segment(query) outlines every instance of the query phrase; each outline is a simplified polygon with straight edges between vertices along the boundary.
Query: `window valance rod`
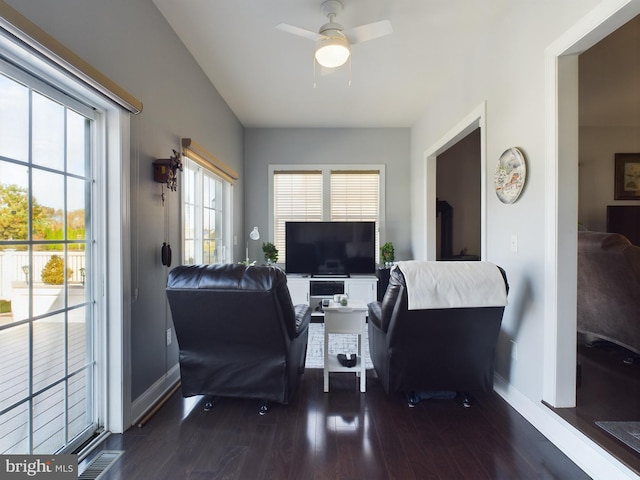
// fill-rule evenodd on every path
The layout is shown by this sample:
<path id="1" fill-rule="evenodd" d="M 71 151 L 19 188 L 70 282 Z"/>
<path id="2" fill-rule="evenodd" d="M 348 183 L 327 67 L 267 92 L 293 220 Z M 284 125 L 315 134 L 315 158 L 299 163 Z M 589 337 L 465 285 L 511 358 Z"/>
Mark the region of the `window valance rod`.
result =
<path id="1" fill-rule="evenodd" d="M 6 3 L 4 0 L 0 0 L 0 28 L 28 47 L 41 58 L 53 64 L 69 75 L 86 85 L 130 112 L 136 114 L 142 112 L 142 102 L 133 96 L 61 43 Z"/>
<path id="2" fill-rule="evenodd" d="M 227 165 L 190 138 L 182 138 L 183 155 L 185 156 L 211 171 L 220 177 L 232 184 L 239 178 L 239 174 L 234 169 Z"/>

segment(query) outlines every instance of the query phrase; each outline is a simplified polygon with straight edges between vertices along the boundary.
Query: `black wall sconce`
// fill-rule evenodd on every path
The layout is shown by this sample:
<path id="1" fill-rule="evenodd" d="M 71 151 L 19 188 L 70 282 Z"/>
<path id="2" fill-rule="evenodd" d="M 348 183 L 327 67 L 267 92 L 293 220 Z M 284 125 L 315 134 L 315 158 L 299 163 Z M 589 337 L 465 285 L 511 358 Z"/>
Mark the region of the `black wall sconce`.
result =
<path id="1" fill-rule="evenodd" d="M 166 184 L 169 190 L 176 191 L 177 187 L 177 170 L 183 171 L 183 167 L 180 154 L 175 150 L 173 150 L 173 155 L 168 159 L 158 159 L 153 162 L 154 180 L 159 183 Z M 163 186 L 162 197 L 162 201 L 164 206 L 165 195 Z"/>

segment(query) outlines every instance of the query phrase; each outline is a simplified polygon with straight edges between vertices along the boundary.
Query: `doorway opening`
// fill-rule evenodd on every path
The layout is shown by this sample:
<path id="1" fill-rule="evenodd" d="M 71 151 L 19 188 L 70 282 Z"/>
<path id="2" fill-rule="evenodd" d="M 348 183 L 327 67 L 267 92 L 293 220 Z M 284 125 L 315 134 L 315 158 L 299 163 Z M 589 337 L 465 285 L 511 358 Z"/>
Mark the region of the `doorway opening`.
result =
<path id="1" fill-rule="evenodd" d="M 486 257 L 486 138 L 485 129 L 486 105 L 484 101 L 437 142 L 425 153 L 426 173 L 426 223 L 425 248 L 427 260 L 460 259 L 461 255 L 472 255 L 475 261 Z M 453 209 L 458 205 L 460 223 L 470 222 L 469 227 L 461 224 L 456 225 L 456 219 L 451 217 L 450 244 L 444 247 L 445 257 L 459 257 L 457 258 L 442 258 L 441 233 L 444 219 L 438 215 L 438 201 L 446 201 Z M 465 170 L 464 176 L 470 177 L 464 181 L 474 185 L 472 194 L 462 194 L 461 178 L 456 178 L 455 171 L 459 172 L 463 165 L 472 165 L 473 172 L 469 175 Z M 441 203 L 441 212 L 445 205 Z"/>
<path id="2" fill-rule="evenodd" d="M 480 146 L 480 127 L 476 129 L 437 157 L 436 182 L 436 190 L 437 228 L 436 235 L 437 247 L 436 260 L 457 260 L 474 261 L 480 259 L 481 239 L 480 208 L 481 204 L 480 199 L 481 186 L 480 181 L 480 165 L 481 161 Z"/>

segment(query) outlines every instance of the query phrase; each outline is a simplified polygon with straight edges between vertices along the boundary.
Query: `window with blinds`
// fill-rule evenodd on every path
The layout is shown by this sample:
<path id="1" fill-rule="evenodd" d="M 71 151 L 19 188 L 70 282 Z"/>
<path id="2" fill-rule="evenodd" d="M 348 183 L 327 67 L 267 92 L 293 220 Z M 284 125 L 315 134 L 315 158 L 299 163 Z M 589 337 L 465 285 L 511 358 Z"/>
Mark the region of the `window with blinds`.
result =
<path id="1" fill-rule="evenodd" d="M 379 262 L 379 229 L 380 207 L 380 172 L 376 170 L 367 171 L 349 170 L 332 170 L 330 174 L 330 221 L 376 221 L 375 237 L 376 262 Z"/>
<path id="2" fill-rule="evenodd" d="M 332 170 L 330 176 L 331 195 L 330 200 L 330 221 L 377 221 L 379 217 L 379 171 L 340 171 Z"/>
<path id="3" fill-rule="evenodd" d="M 339 169 L 327 167 L 310 170 L 273 170 L 273 188 L 274 242 L 279 252 L 279 262 L 286 262 L 285 235 L 285 222 L 292 221 L 375 221 L 377 226 L 376 231 L 376 261 L 378 261 L 379 241 L 380 199 L 381 179 L 380 170 Z"/>
<path id="4" fill-rule="evenodd" d="M 323 178 L 322 171 L 316 170 L 310 171 L 274 171 L 274 194 L 273 198 L 274 212 L 274 243 L 279 252 L 279 261 L 284 262 L 286 257 L 285 244 L 285 222 L 290 221 L 321 221 L 323 217 Z"/>

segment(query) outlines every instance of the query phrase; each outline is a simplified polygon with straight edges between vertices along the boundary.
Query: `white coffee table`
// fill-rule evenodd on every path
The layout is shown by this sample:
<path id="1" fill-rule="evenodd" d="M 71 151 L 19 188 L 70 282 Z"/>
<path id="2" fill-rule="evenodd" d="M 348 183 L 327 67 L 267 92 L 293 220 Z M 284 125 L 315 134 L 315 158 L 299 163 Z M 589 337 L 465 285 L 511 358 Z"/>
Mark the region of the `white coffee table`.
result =
<path id="1" fill-rule="evenodd" d="M 342 306 L 331 301 L 329 306 L 323 307 L 324 313 L 324 392 L 329 392 L 329 372 L 354 372 L 360 376 L 360 392 L 366 392 L 366 363 L 363 357 L 364 350 L 362 344 L 365 334 L 367 313 L 368 309 L 366 303 L 353 300 L 349 300 L 348 306 Z M 357 342 L 357 361 L 355 367 L 346 367 L 341 365 L 335 355 L 330 357 L 328 353 L 329 337 L 330 334 L 354 334 L 358 335 Z"/>

